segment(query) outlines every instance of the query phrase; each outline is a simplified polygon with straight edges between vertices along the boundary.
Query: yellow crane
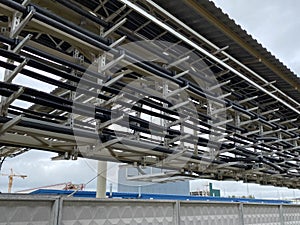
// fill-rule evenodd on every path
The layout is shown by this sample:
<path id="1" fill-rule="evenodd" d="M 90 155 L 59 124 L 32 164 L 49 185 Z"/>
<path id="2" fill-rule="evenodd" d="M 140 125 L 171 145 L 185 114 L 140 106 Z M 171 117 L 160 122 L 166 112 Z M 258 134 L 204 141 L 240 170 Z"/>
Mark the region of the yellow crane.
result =
<path id="1" fill-rule="evenodd" d="M 12 167 L 11 169 L 11 173 L 9 174 L 0 174 L 3 176 L 7 176 L 9 180 L 8 185 L 8 193 L 11 193 L 13 183 L 13 179 L 14 177 L 18 177 L 24 179 L 28 176 L 26 175 L 22 175 L 16 174 L 14 173 Z"/>

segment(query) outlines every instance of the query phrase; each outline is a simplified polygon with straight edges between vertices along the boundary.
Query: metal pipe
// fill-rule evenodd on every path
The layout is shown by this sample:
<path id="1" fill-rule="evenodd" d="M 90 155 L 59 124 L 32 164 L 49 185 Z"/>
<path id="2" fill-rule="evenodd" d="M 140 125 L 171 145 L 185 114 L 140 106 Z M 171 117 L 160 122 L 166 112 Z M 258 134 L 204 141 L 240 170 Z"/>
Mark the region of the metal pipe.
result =
<path id="1" fill-rule="evenodd" d="M 161 27 L 170 32 L 175 36 L 191 46 L 200 52 L 204 54 L 216 62 L 240 77 L 245 80 L 252 85 L 278 101 L 292 110 L 298 114 L 300 114 L 300 111 L 295 108 L 283 100 L 272 93 L 271 93 L 238 71 L 234 69 L 221 60 L 218 59 L 218 58 L 202 48 L 183 35 L 176 31 L 175 30 L 148 13 L 144 10 L 131 2 L 127 0 L 118 0 L 121 2 L 127 5 L 136 11 L 152 21 Z"/>
<path id="2" fill-rule="evenodd" d="M 159 71 L 163 71 L 163 69 L 159 69 Z"/>
<path id="3" fill-rule="evenodd" d="M 31 4 L 30 2 L 29 7 L 34 7 L 35 10 L 42 15 L 43 15 L 56 21 L 79 32 L 84 34 L 106 45 L 111 45 L 112 43 L 112 41 L 110 39 L 104 38 L 99 35 L 97 35 L 87 30 L 82 28 L 83 27 L 78 26 L 73 23 L 66 20 L 52 13 L 44 8 L 32 3 Z"/>
<path id="4" fill-rule="evenodd" d="M 155 3 L 151 0 L 146 0 L 147 2 L 157 10 L 162 13 L 175 22 L 185 29 L 193 35 L 211 46 L 217 50 L 219 50 L 219 47 L 204 37 L 181 21 L 170 13 L 165 10 L 157 4 Z M 264 82 L 265 84 L 269 84 L 269 82 L 263 78 L 258 74 L 249 68 L 227 53 L 223 50 L 220 53 L 227 57 L 231 60 L 236 63 L 244 69 L 251 73 L 253 75 L 257 78 Z M 298 105 L 299 107 L 300 103 L 296 101 L 284 93 L 279 89 L 272 84 L 270 84 L 271 87 L 290 101 Z"/>

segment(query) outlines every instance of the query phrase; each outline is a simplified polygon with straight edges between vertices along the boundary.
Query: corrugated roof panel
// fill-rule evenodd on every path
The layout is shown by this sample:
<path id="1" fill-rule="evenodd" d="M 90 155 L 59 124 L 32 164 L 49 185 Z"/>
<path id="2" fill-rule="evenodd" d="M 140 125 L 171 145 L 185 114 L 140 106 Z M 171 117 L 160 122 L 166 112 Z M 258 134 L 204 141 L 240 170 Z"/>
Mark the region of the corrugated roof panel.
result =
<path id="1" fill-rule="evenodd" d="M 247 66 L 267 80 L 270 81 L 275 79 L 277 82 L 275 86 L 283 90 L 291 97 L 300 102 L 300 93 L 294 89 L 293 85 L 284 80 L 287 79 L 295 85 L 300 87 L 300 80 L 296 75 L 265 48 L 260 44 L 250 35 L 238 25 L 236 24 L 234 20 L 230 19 L 228 15 L 223 13 L 220 8 L 216 7 L 213 2 L 205 1 L 195 0 L 200 7 L 203 8 L 220 21 L 223 26 L 229 28 L 242 40 L 250 47 L 257 52 L 282 73 L 280 75 L 267 66 L 266 62 L 262 62 L 260 65 L 254 64 L 248 64 Z M 226 46 L 227 45 L 231 47 L 225 51 L 242 62 L 246 58 L 256 60 L 258 59 L 249 53 L 243 46 L 239 45 L 234 41 L 218 27 L 210 22 L 201 14 L 184 1 L 162 1 L 154 0 L 160 5 L 166 9 L 172 14 L 196 31 L 220 47 Z M 290 87 L 288 89 L 286 85 Z"/>

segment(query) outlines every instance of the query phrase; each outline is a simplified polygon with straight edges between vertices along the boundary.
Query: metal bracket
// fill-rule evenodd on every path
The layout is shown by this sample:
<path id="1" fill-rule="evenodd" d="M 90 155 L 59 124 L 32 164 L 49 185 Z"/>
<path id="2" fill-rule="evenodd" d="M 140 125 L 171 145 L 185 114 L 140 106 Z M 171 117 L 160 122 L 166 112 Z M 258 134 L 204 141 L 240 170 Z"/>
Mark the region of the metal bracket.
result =
<path id="1" fill-rule="evenodd" d="M 122 93 L 122 94 L 114 96 L 114 97 L 109 100 L 102 103 L 101 104 L 102 107 L 110 105 L 122 98 L 124 97 L 124 93 Z"/>
<path id="2" fill-rule="evenodd" d="M 107 22 L 110 22 L 111 21 L 123 11 L 126 9 L 127 5 L 123 5 L 123 6 L 108 17 L 104 20 Z"/>
<path id="3" fill-rule="evenodd" d="M 189 73 L 190 71 L 191 70 L 187 70 L 182 72 L 178 74 L 177 74 L 172 78 L 177 79 Z"/>
<path id="4" fill-rule="evenodd" d="M 70 159 L 70 155 L 69 152 L 64 152 L 66 153 L 59 153 L 58 156 L 51 157 L 52 162 L 53 161 L 64 160 L 69 160 Z"/>
<path id="5" fill-rule="evenodd" d="M 108 47 L 111 47 L 112 48 L 117 46 L 123 42 L 127 37 L 128 36 L 124 36 L 120 38 L 114 42 Z"/>
<path id="6" fill-rule="evenodd" d="M 168 69 L 172 67 L 174 67 L 186 61 L 190 58 L 190 56 L 186 56 L 186 57 L 179 59 L 176 61 L 168 65 L 167 64 L 165 68 Z"/>
<path id="7" fill-rule="evenodd" d="M 23 47 L 33 36 L 32 34 L 28 34 L 24 39 L 23 38 L 21 42 L 19 42 L 19 44 L 11 51 L 14 53 L 19 53 Z"/>
<path id="8" fill-rule="evenodd" d="M 283 125 L 287 123 L 290 123 L 295 122 L 299 119 L 296 118 L 294 119 L 288 120 L 280 122 L 279 124 Z"/>
<path id="9" fill-rule="evenodd" d="M 224 51 L 230 47 L 228 46 L 224 46 L 226 47 L 221 48 L 211 54 L 215 55 L 223 51 Z"/>
<path id="10" fill-rule="evenodd" d="M 245 103 L 249 101 L 254 100 L 257 98 L 258 98 L 258 96 L 254 96 L 254 97 L 247 98 L 242 100 L 238 102 L 240 104 Z"/>
<path id="11" fill-rule="evenodd" d="M 127 18 L 125 18 L 119 22 L 112 27 L 103 34 L 102 37 L 106 37 L 116 30 L 124 24 L 127 20 Z"/>
<path id="12" fill-rule="evenodd" d="M 223 99 L 231 95 L 232 93 L 231 92 L 223 95 L 221 95 L 216 98 L 220 100 L 221 99 Z"/>
<path id="13" fill-rule="evenodd" d="M 124 77 L 124 73 L 121 74 L 117 76 L 116 76 L 110 80 L 103 84 L 103 86 L 108 87 L 110 86 Z"/>
<path id="14" fill-rule="evenodd" d="M 213 124 L 211 124 L 212 127 L 216 127 L 221 126 L 228 123 L 233 121 L 233 119 L 229 119 L 227 120 L 221 121 L 217 123 Z"/>
<path id="15" fill-rule="evenodd" d="M 214 77 L 218 78 L 224 75 L 225 75 L 231 71 L 229 70 L 225 70 L 220 72 L 214 75 L 216 76 Z"/>
<path id="16" fill-rule="evenodd" d="M 118 122 L 119 121 L 124 119 L 125 117 L 125 115 L 123 115 L 117 118 L 113 119 L 112 119 L 103 123 L 99 124 L 99 129 L 102 129 L 111 125 Z"/>
<path id="17" fill-rule="evenodd" d="M 270 86 L 271 85 L 277 82 L 276 81 L 275 79 L 274 81 L 272 81 L 262 85 L 262 87 Z"/>
<path id="18" fill-rule="evenodd" d="M 185 90 L 190 86 L 186 86 L 182 88 L 181 88 L 166 94 L 165 97 L 166 98 L 168 98 L 172 96 L 176 95 Z"/>
<path id="19" fill-rule="evenodd" d="M 184 149 L 176 153 L 171 155 L 164 159 L 160 162 L 158 164 L 165 164 L 171 161 L 176 159 L 181 156 L 186 152 L 189 150 L 186 148 L 184 148 Z M 157 166 L 157 164 L 155 165 Z"/>
<path id="20" fill-rule="evenodd" d="M 184 106 L 185 105 L 189 104 L 190 102 L 191 101 L 186 101 L 181 103 L 180 103 L 169 108 L 169 110 L 175 110 L 179 108 Z"/>
<path id="21" fill-rule="evenodd" d="M 222 83 L 220 83 L 209 88 L 207 89 L 210 91 L 215 90 L 213 89 L 219 88 L 225 85 L 230 83 L 231 81 L 232 80 L 227 80 L 229 81 L 226 81 Z"/>
<path id="22" fill-rule="evenodd" d="M 276 129 L 278 130 L 274 130 L 263 132 L 262 135 L 266 135 L 276 133 L 282 131 L 282 129 Z"/>
<path id="23" fill-rule="evenodd" d="M 108 63 L 104 66 L 99 69 L 99 73 L 102 73 L 108 70 L 118 64 L 121 60 L 125 58 L 125 53 L 123 53 L 123 54 L 114 60 Z"/>
<path id="24" fill-rule="evenodd" d="M 181 118 L 171 123 L 167 124 L 167 126 L 168 128 L 174 126 L 178 125 L 178 124 L 188 120 L 190 119 L 190 116 L 188 116 L 184 118 Z"/>
<path id="25" fill-rule="evenodd" d="M 279 111 L 279 108 L 275 108 L 277 109 L 274 109 L 267 111 L 261 113 L 261 115 L 265 115 L 275 112 Z"/>
<path id="26" fill-rule="evenodd" d="M 117 138 L 103 143 L 101 143 L 95 146 L 95 149 L 96 151 L 101 150 L 108 147 L 121 141 L 122 141 L 122 138 Z"/>
<path id="27" fill-rule="evenodd" d="M 42 144 L 46 146 L 51 146 L 51 142 L 48 141 L 40 137 L 32 136 L 31 135 L 32 138 L 38 141 Z"/>
<path id="28" fill-rule="evenodd" d="M 284 130 L 282 130 L 286 132 L 295 131 L 299 129 L 300 128 L 296 127 L 294 128 L 292 128 Z"/>
<path id="29" fill-rule="evenodd" d="M 29 60 L 29 59 L 26 58 L 26 59 L 16 67 L 15 68 L 7 77 L 5 77 L 4 81 L 9 83 L 12 82 L 12 81 L 21 71 L 27 64 Z"/>
<path id="30" fill-rule="evenodd" d="M 250 111 L 254 111 L 260 108 L 258 107 L 254 107 L 247 110 Z"/>
<path id="31" fill-rule="evenodd" d="M 96 145 L 94 150 L 99 151 L 97 150 L 102 150 L 102 149 L 110 147 L 110 146 L 115 144 L 124 140 L 126 138 L 121 137 L 119 138 L 113 139 L 103 143 L 99 143 Z M 127 140 L 130 140 L 136 138 L 133 134 L 132 136 L 126 137 Z"/>
<path id="32" fill-rule="evenodd" d="M 4 100 L 3 101 L 1 104 L 1 113 L 3 114 L 8 108 L 10 104 L 11 104 L 24 92 L 24 88 L 22 87 L 17 91 L 15 92 L 10 96 Z"/>
<path id="33" fill-rule="evenodd" d="M 281 118 L 277 118 L 275 119 L 269 120 L 268 122 L 270 123 L 277 122 L 281 120 Z"/>
<path id="34" fill-rule="evenodd" d="M 247 137 L 249 135 L 256 134 L 254 133 L 259 133 L 260 132 L 259 128 L 258 130 L 251 131 L 247 133 L 241 134 L 242 136 L 246 136 Z"/>
<path id="35" fill-rule="evenodd" d="M 26 17 L 21 21 L 19 25 L 12 30 L 11 29 L 10 38 L 16 38 L 18 36 L 25 26 L 26 26 L 33 16 L 35 12 L 35 11 L 33 8 Z"/>
<path id="36" fill-rule="evenodd" d="M 257 119 L 245 121 L 240 123 L 240 126 L 246 125 L 250 123 L 252 123 L 260 120 L 259 119 L 258 117 Z"/>
<path id="37" fill-rule="evenodd" d="M 226 111 L 232 108 L 234 106 L 231 106 L 227 107 L 221 108 L 211 112 L 210 114 L 211 116 L 217 114 L 217 113 L 221 113 Z"/>

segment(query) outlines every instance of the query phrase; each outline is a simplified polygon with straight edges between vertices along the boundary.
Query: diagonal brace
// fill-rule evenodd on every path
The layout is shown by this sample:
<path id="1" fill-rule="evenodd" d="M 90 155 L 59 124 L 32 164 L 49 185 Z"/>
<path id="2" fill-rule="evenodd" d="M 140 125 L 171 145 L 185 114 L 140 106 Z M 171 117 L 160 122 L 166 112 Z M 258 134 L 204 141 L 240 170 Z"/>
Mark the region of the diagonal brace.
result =
<path id="1" fill-rule="evenodd" d="M 11 31 L 10 38 L 16 38 L 18 36 L 25 26 L 26 26 L 33 16 L 35 12 L 35 11 L 33 8 L 29 13 L 22 21 L 15 29 Z"/>
<path id="2" fill-rule="evenodd" d="M 24 92 L 24 88 L 22 87 L 17 91 L 15 92 L 10 96 L 3 101 L 1 106 L 2 112 L 3 110 L 6 111 L 10 105 L 11 104 Z"/>
<path id="3" fill-rule="evenodd" d="M 27 64 L 29 60 L 30 59 L 26 59 L 16 67 L 15 68 L 9 75 L 10 76 L 6 77 L 4 81 L 9 83 L 12 82 L 12 81 L 21 71 Z"/>
<path id="4" fill-rule="evenodd" d="M 23 116 L 24 115 L 20 115 L 3 124 L 1 128 L 0 129 L 0 135 L 2 135 L 7 131 L 17 124 L 22 120 Z"/>

